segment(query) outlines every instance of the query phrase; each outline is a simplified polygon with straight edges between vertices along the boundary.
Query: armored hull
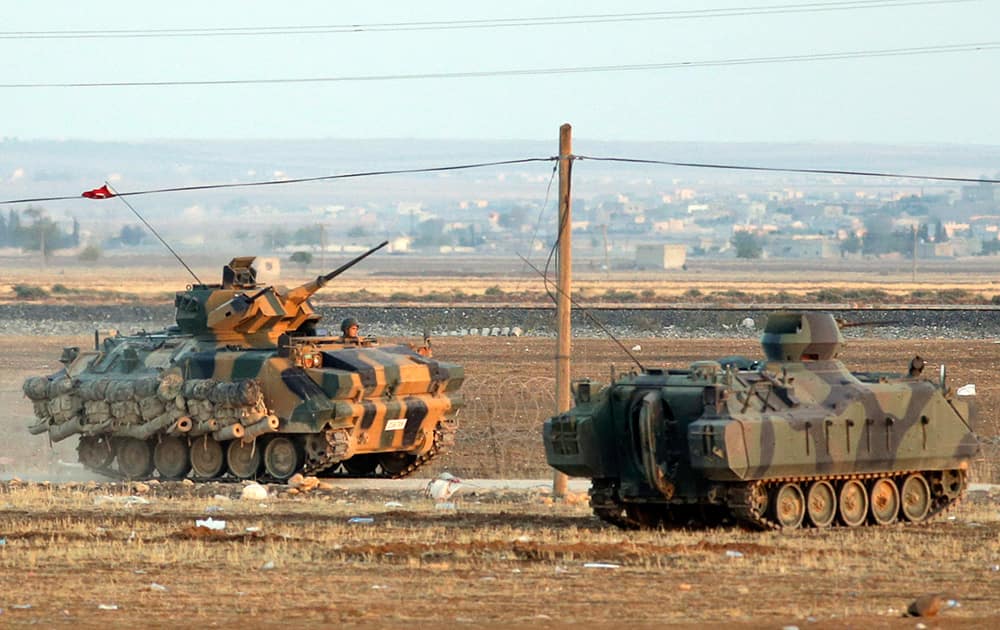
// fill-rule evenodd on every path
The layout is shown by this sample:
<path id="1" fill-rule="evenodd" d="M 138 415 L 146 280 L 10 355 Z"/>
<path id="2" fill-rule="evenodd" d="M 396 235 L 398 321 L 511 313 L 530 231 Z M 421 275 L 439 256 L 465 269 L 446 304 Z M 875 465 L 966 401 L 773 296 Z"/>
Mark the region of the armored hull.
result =
<path id="1" fill-rule="evenodd" d="M 196 285 L 176 295 L 177 325 L 156 333 L 109 336 L 93 350 L 63 349 L 64 368 L 55 374 L 27 379 L 23 391 L 33 402 L 37 419 L 30 432 L 47 435 L 53 442 L 79 435 L 79 460 L 88 468 L 107 475 L 139 479 L 155 475 L 165 479 L 265 478 L 280 481 L 300 472 L 402 478 L 452 445 L 457 425 L 452 415 L 461 403 L 462 367 L 432 359 L 428 346 L 380 345 L 372 338 L 318 336 L 308 296 L 363 256 L 336 271 L 295 289 L 257 285 L 251 258 L 233 259 L 218 285 Z"/>
<path id="2" fill-rule="evenodd" d="M 544 439 L 549 464 L 570 475 L 592 478 L 591 503 L 597 516 L 622 527 L 655 526 L 667 520 L 683 523 L 736 520 L 757 528 L 851 526 L 924 521 L 958 501 L 966 488 L 968 464 L 979 448 L 973 425 L 974 399 L 948 388 L 943 371 L 933 379 L 922 376 L 923 360 L 915 357 L 904 375 L 852 372 L 837 358 L 842 337 L 832 315 L 816 313 L 790 313 L 771 316 L 762 339 L 766 358 L 762 361 L 730 360 L 697 362 L 685 370 L 645 370 L 601 388 L 590 382 L 576 383 L 576 408 L 545 422 Z"/>

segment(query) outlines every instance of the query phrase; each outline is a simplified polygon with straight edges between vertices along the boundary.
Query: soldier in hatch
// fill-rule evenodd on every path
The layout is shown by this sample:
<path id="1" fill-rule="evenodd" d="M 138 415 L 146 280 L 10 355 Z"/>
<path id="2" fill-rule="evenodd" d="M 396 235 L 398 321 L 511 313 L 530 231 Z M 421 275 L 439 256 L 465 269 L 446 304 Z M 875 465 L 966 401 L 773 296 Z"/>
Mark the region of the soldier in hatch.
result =
<path id="1" fill-rule="evenodd" d="M 359 323 L 354 317 L 344 318 L 341 324 L 342 336 L 342 342 L 360 343 L 359 330 Z"/>

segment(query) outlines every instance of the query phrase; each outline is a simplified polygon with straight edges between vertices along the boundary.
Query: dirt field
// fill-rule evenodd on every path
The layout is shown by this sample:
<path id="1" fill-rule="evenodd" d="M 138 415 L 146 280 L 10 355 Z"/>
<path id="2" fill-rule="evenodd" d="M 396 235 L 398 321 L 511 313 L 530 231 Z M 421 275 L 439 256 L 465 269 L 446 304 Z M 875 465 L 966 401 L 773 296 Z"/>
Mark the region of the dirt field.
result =
<path id="1" fill-rule="evenodd" d="M 455 509 L 440 509 L 420 492 L 331 489 L 293 497 L 275 485 L 265 501 L 241 501 L 239 484 L 190 485 L 173 483 L 143 485 L 68 482 L 0 484 L 0 624 L 87 627 L 266 626 L 329 627 L 333 625 L 400 627 L 436 625 L 550 627 L 577 625 L 616 627 L 702 626 L 913 628 L 918 621 L 900 616 L 919 594 L 944 592 L 961 604 L 926 623 L 932 627 L 999 627 L 1000 615 L 1000 493 L 975 492 L 951 514 L 923 526 L 757 533 L 733 529 L 623 533 L 593 519 L 582 494 L 554 504 L 542 486 L 531 491 L 495 493 L 471 486 L 459 493 Z M 448 470 L 460 476 L 546 477 L 538 424 L 550 412 L 554 341 L 524 338 L 444 338 L 436 341 L 435 354 L 464 365 L 468 374 L 459 445 L 426 473 Z M 51 451 L 43 439 L 26 434 L 31 409 L 19 391 L 25 375 L 55 370 L 62 345 L 86 345 L 89 339 L 4 337 L 0 379 L 3 477 L 69 479 L 79 475 L 70 444 Z M 883 340 L 853 344 L 843 353 L 847 364 L 869 370 L 902 370 L 916 352 L 932 366 L 945 362 L 953 384 L 977 383 L 982 434 L 996 437 L 1000 385 L 994 377 L 1000 346 L 989 342 Z M 683 366 L 697 359 L 734 353 L 759 354 L 752 340 L 642 340 L 641 358 L 649 365 Z M 578 340 L 573 374 L 607 380 L 610 363 L 629 370 L 627 360 L 609 341 Z M 195 528 L 196 518 L 226 519 L 226 530 L 214 533 Z M 977 464 L 974 482 L 994 477 L 993 459 Z"/>
<path id="2" fill-rule="evenodd" d="M 0 551 L 0 624 L 79 627 L 330 626 L 406 627 L 411 625 L 553 627 L 584 624 L 588 627 L 702 626 L 913 628 L 917 621 L 900 617 L 917 595 L 942 592 L 961 604 L 928 622 L 935 627 L 998 627 L 1000 604 L 1000 496 L 976 493 L 948 518 L 918 527 L 893 526 L 874 530 L 804 530 L 788 533 L 759 533 L 734 530 L 623 532 L 599 525 L 582 502 L 552 504 L 540 493 L 497 495 L 472 489 L 460 494 L 455 509 L 441 510 L 418 493 L 331 490 L 287 498 L 276 487 L 265 501 L 241 501 L 239 484 L 196 489 L 175 482 L 144 487 L 0 485 L 0 525 L 6 540 Z M 227 522 L 220 532 L 195 527 L 196 520 L 208 517 Z"/>

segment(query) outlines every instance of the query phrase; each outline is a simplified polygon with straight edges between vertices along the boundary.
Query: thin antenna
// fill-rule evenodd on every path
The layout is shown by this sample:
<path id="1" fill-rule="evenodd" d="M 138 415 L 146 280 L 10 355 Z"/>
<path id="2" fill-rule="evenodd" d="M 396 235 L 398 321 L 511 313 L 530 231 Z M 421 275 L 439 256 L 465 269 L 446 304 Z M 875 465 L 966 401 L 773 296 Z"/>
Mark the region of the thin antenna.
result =
<path id="1" fill-rule="evenodd" d="M 170 252 L 191 275 L 195 280 L 198 285 L 203 284 L 193 271 L 181 258 L 175 251 L 160 235 L 146 219 L 141 215 L 137 211 L 124 197 L 120 196 L 116 190 L 106 180 L 105 186 L 129 208 L 151 232 Z"/>
<path id="2" fill-rule="evenodd" d="M 568 296 L 574 307 L 581 309 L 586 316 L 604 333 L 617 344 L 624 353 L 638 366 L 640 370 L 645 371 L 644 367 L 641 363 L 614 334 L 595 317 L 587 308 L 580 305 L 572 296 Z M 519 258 L 529 267 L 548 281 L 544 273 L 540 270 L 523 256 L 518 254 Z M 557 285 L 556 292 L 562 293 Z"/>

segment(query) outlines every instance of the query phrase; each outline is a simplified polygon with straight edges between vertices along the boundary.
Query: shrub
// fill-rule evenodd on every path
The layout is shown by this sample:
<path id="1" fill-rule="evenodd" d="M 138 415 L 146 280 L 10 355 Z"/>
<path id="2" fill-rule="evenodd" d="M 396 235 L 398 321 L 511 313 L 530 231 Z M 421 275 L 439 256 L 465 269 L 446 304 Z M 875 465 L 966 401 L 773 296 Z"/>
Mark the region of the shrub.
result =
<path id="1" fill-rule="evenodd" d="M 952 289 L 942 289 L 938 291 L 938 302 L 944 304 L 958 304 L 974 302 L 975 301 L 973 296 L 969 291 L 962 289 L 954 288 Z"/>
<path id="2" fill-rule="evenodd" d="M 844 294 L 840 291 L 836 289 L 822 289 L 820 290 L 807 293 L 806 296 L 811 299 L 811 301 L 822 303 L 839 303 L 844 301 Z"/>
<path id="3" fill-rule="evenodd" d="M 721 299 L 731 301 L 742 301 L 744 302 L 751 301 L 752 297 L 749 293 L 743 291 L 732 289 L 728 289 L 720 292 L 714 292 L 713 295 L 716 299 Z"/>
<path id="4" fill-rule="evenodd" d="M 95 245 L 88 245 L 78 254 L 78 259 L 83 262 L 96 262 L 101 257 L 102 253 L 101 248 Z"/>
<path id="5" fill-rule="evenodd" d="M 305 267 L 312 263 L 313 259 L 313 255 L 309 252 L 305 251 L 297 251 L 292 253 L 289 259 L 291 262 L 299 264 Z"/>
<path id="6" fill-rule="evenodd" d="M 13 290 L 17 299 L 39 299 L 47 297 L 50 294 L 43 288 L 38 286 L 25 284 L 18 284 L 13 286 Z"/>
<path id="7" fill-rule="evenodd" d="M 609 289 L 603 294 L 603 299 L 609 301 L 628 302 L 637 301 L 638 297 L 639 297 L 637 293 L 632 291 L 621 291 L 613 289 Z"/>

